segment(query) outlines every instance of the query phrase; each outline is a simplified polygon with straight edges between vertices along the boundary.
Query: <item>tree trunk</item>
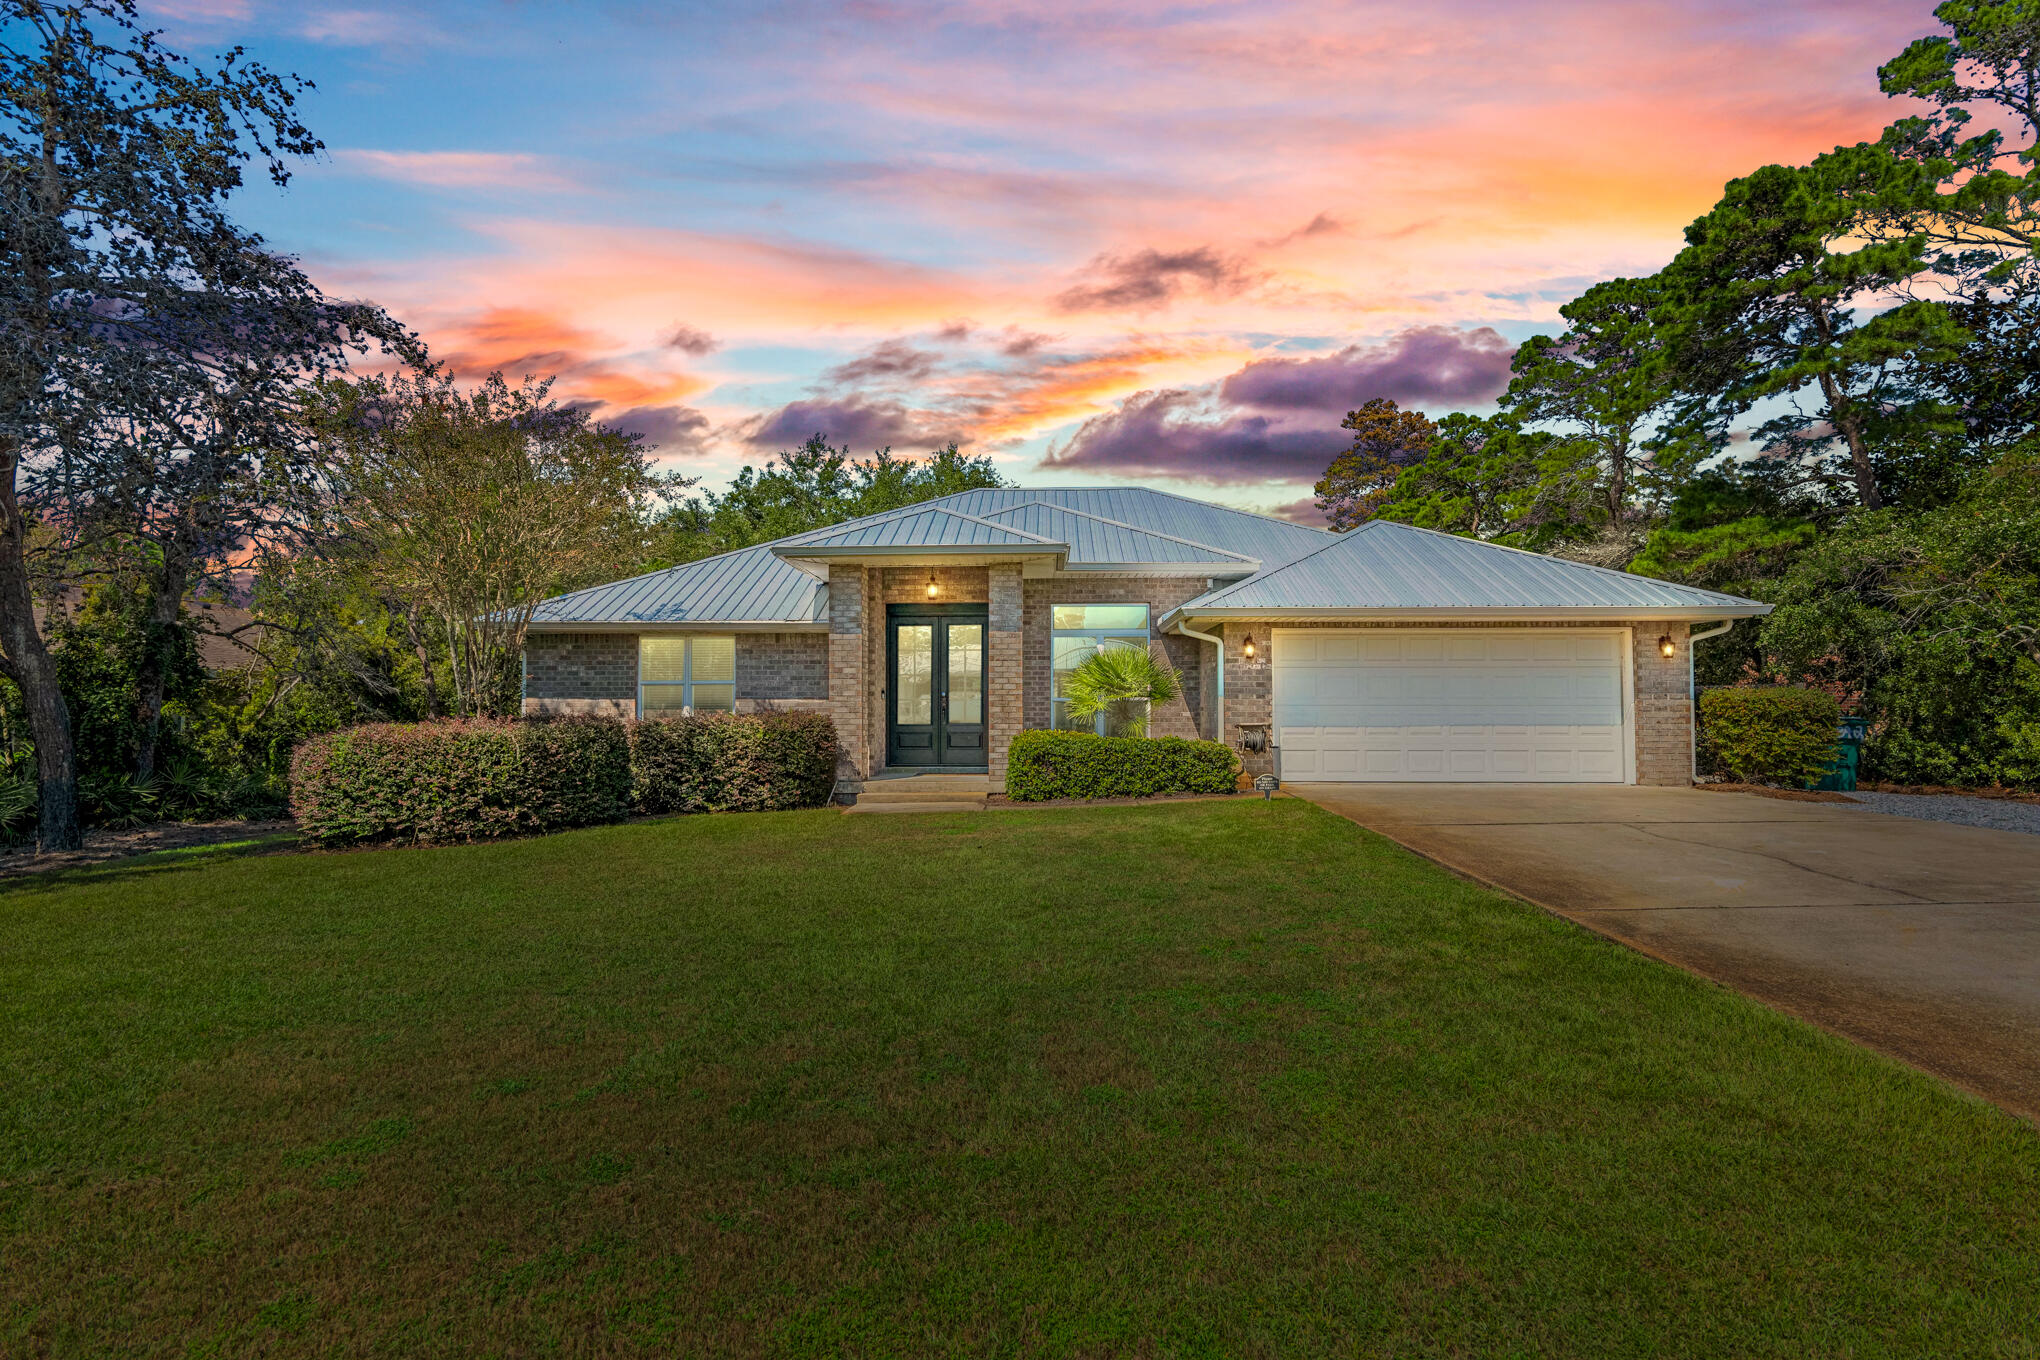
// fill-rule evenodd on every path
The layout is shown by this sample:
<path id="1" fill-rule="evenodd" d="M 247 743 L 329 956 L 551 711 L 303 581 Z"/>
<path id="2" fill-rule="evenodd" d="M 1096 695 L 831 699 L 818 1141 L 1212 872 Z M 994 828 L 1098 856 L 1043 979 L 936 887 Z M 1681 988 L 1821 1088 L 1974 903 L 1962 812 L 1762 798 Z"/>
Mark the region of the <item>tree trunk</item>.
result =
<path id="1" fill-rule="evenodd" d="M 417 625 L 415 606 L 404 605 L 400 611 L 406 625 L 407 633 L 421 668 L 427 718 L 435 720 L 444 717 L 437 683 L 436 672 L 422 634 Z"/>
<path id="2" fill-rule="evenodd" d="M 1862 422 L 1847 399 L 1841 396 L 1831 376 L 1823 375 L 1822 386 L 1828 398 L 1831 421 L 1844 437 L 1849 449 L 1853 476 L 1860 504 L 1866 509 L 1876 509 L 1881 507 L 1881 495 L 1877 486 L 1874 468 L 1862 432 Z"/>
<path id="3" fill-rule="evenodd" d="M 16 500 L 15 478 L 19 446 L 9 441 L 0 444 L 0 650 L 4 650 L 8 672 L 21 691 L 35 748 L 39 791 L 38 844 L 43 852 L 74 850 L 82 848 L 82 829 L 79 821 L 76 754 L 67 709 L 57 679 L 55 667 L 35 620 L 26 556 L 28 525 Z"/>
<path id="4" fill-rule="evenodd" d="M 176 644 L 176 630 L 189 576 L 189 559 L 180 546 L 166 543 L 161 568 L 148 576 L 151 593 L 145 620 L 147 638 L 137 671 L 137 696 L 136 715 L 139 733 L 134 760 L 136 777 L 145 779 L 156 770 L 161 721 L 169 671 Z"/>

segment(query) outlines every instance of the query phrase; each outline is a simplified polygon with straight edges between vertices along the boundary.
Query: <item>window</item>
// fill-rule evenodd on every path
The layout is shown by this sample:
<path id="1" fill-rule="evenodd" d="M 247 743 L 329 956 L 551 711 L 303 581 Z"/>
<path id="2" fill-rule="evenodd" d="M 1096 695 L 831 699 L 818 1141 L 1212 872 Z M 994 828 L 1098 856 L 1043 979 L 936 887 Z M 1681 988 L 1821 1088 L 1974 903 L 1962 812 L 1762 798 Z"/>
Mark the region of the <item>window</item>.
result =
<path id="1" fill-rule="evenodd" d="M 1094 731 L 1103 735 L 1122 735 L 1129 729 L 1128 717 L 1145 716 L 1146 700 L 1132 700 L 1112 705 L 1090 718 L 1076 719 L 1069 717 L 1063 693 L 1066 676 L 1102 647 L 1149 646 L 1148 606 L 1141 604 L 1113 604 L 1105 605 L 1052 605 L 1051 725 L 1058 730 Z"/>
<path id="2" fill-rule="evenodd" d="M 734 636 L 644 636 L 640 637 L 639 714 L 641 718 L 671 717 L 696 712 L 725 712 L 734 711 Z"/>

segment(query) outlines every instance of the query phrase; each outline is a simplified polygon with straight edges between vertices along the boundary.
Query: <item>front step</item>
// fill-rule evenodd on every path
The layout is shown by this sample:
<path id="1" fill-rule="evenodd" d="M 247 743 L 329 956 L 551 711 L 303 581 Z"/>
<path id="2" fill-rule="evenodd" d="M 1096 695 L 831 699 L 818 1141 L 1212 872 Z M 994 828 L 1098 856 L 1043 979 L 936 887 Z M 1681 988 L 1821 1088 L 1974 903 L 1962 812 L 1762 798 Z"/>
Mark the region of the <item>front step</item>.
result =
<path id="1" fill-rule="evenodd" d="M 847 812 L 920 812 L 983 811 L 986 797 L 995 790 L 989 775 L 929 773 L 905 775 L 885 775 L 864 781 Z"/>

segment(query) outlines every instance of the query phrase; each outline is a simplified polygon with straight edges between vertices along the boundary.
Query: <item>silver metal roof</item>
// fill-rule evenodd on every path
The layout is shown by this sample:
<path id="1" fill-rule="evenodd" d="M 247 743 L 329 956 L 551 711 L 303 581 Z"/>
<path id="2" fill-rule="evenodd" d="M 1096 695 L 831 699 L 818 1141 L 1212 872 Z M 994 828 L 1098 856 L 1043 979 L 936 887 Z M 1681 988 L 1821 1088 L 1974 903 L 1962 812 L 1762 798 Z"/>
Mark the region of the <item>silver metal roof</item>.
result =
<path id="1" fill-rule="evenodd" d="M 1038 536 L 1067 545 L 1069 567 L 1178 564 L 1215 565 L 1249 571 L 1259 564 L 1247 556 L 1037 500 L 985 513 L 982 519 L 1016 527 Z"/>
<path id="2" fill-rule="evenodd" d="M 1066 545 L 1060 540 L 931 504 L 885 515 L 862 518 L 772 544 L 773 551 L 783 557 L 823 557 L 835 554 L 934 549 L 1012 549 L 1060 555 Z"/>
<path id="3" fill-rule="evenodd" d="M 1768 613 L 1770 606 L 1738 597 L 1376 519 L 1336 537 L 1312 554 L 1208 592 L 1173 611 L 1171 617 L 1281 614 L 1287 612 L 1327 615 L 1410 612 L 1472 613 L 1512 611 L 1614 615 L 1629 614 L 1693 617 L 1734 617 Z"/>
<path id="4" fill-rule="evenodd" d="M 807 625 L 827 622 L 827 583 L 775 556 L 768 545 L 759 545 L 657 572 L 548 599 L 535 612 L 532 625 L 541 631 L 559 631 L 572 626 L 664 625 L 756 623 Z"/>

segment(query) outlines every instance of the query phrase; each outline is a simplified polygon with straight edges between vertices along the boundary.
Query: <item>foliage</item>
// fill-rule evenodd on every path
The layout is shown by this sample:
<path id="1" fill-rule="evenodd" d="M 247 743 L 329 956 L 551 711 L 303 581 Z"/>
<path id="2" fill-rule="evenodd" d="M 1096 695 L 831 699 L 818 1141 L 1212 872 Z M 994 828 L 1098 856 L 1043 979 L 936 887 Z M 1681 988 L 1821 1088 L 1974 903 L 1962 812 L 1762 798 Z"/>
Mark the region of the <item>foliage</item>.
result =
<path id="1" fill-rule="evenodd" d="M 746 715 L 708 713 L 634 723 L 630 725 L 634 808 L 645 814 L 783 810 L 827 803 L 834 788 L 837 752 L 833 722 L 824 714 L 786 711 Z"/>
<path id="2" fill-rule="evenodd" d="M 316 737 L 300 745 L 291 770 L 291 804 L 301 831 L 326 844 L 381 842 L 451 843 L 557 830 L 619 820 L 631 812 L 745 811 L 816 805 L 827 800 L 835 775 L 834 727 L 824 714 L 775 713 L 760 715 L 707 715 L 642 723 L 589 717 L 509 722 L 475 719 L 423 724 L 370 724 Z"/>
<path id="3" fill-rule="evenodd" d="M 1238 756 L 1223 743 L 1181 738 L 1107 737 L 1083 732 L 1028 730 L 1015 734 L 1010 747 L 1006 786 L 1007 796 L 1018 803 L 1070 798 L 1145 797 L 1168 793 L 1233 793 L 1240 766 Z"/>
<path id="4" fill-rule="evenodd" d="M 889 448 L 878 451 L 871 459 L 851 461 L 848 446 L 833 449 L 820 433 L 757 470 L 746 465 L 723 493 L 704 491 L 667 512 L 655 528 L 654 566 L 672 565 L 724 553 L 861 516 L 880 513 L 962 491 L 1006 485 L 987 456 L 965 456 L 954 443 L 922 460 L 894 457 Z"/>
<path id="5" fill-rule="evenodd" d="M 506 715 L 515 710 L 518 658 L 532 613 L 543 598 L 633 570 L 645 553 L 647 511 L 674 484 L 653 472 L 639 437 L 593 423 L 585 410 L 549 398 L 550 379 L 511 388 L 498 372 L 465 393 L 447 376 L 429 373 L 328 384 L 317 420 L 335 466 L 337 529 L 361 545 L 362 570 L 377 591 L 416 603 L 434 619 L 445 641 L 456 711 L 468 715 Z"/>
<path id="6" fill-rule="evenodd" d="M 1481 417 L 1451 412 L 1436 422 L 1437 436 L 1426 456 L 1402 470 L 1377 510 L 1378 517 L 1481 539 L 1512 542 L 1532 526 L 1531 513 L 1536 501 L 1539 456 L 1554 436 L 1526 433 L 1511 416 Z"/>
<path id="7" fill-rule="evenodd" d="M 1181 692 L 1181 677 L 1165 660 L 1156 658 L 1148 647 L 1136 646 L 1107 646 L 1093 652 L 1061 681 L 1069 717 L 1079 720 L 1093 719 L 1099 713 L 1109 710 L 1120 716 L 1124 736 L 1144 737 L 1153 706 L 1170 704 Z"/>
<path id="8" fill-rule="evenodd" d="M 1832 696 L 1819 690 L 1776 686 L 1709 689 L 1700 694 L 1700 735 L 1711 760 L 1743 782 L 1774 782 L 1801 788 L 1816 782 L 1834 759 L 1840 708 Z"/>
<path id="9" fill-rule="evenodd" d="M 1439 430 L 1421 412 L 1400 410 L 1393 400 L 1377 397 L 1348 413 L 1340 427 L 1354 433 L 1350 447 L 1334 459 L 1323 478 L 1314 487 L 1316 502 L 1334 532 L 1349 530 L 1377 514 L 1391 496 L 1400 472 L 1420 462 L 1433 450 Z"/>

